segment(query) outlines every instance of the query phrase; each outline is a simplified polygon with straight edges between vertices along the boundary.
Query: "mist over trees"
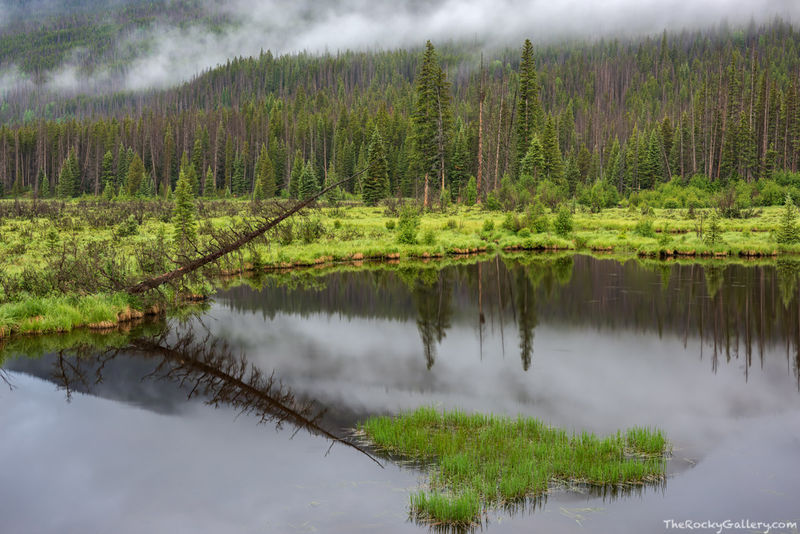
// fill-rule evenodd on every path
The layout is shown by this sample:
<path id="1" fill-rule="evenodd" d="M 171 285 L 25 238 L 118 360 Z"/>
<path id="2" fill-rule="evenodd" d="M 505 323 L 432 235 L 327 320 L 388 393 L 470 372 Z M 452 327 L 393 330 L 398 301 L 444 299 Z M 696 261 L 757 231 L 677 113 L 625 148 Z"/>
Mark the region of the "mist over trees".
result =
<path id="1" fill-rule="evenodd" d="M 259 197 L 280 194 L 298 198 L 330 182 L 329 173 L 343 178 L 368 166 L 375 131 L 386 159 L 386 195 L 424 198 L 426 175 L 434 202 L 444 190 L 451 200 L 463 199 L 469 178 L 482 175 L 477 198 L 514 206 L 528 194 L 561 199 L 596 187 L 613 202 L 610 188 L 623 195 L 657 187 L 673 178 L 705 177 L 706 183 L 725 185 L 739 179 L 751 183 L 783 171 L 797 172 L 800 153 L 800 112 L 796 74 L 800 69 L 800 33 L 787 22 L 776 21 L 763 26 L 727 27 L 638 39 L 523 47 L 485 54 L 484 62 L 470 50 L 447 44 L 416 50 L 275 56 L 267 51 L 254 58 L 237 58 L 174 89 L 51 100 L 42 107 L 31 94 L 8 95 L 0 107 L 0 181 L 5 192 L 39 194 L 39 177 L 46 177 L 48 192 L 64 195 L 101 194 L 110 183 L 114 192 L 130 195 L 163 194 L 174 187 L 184 157 L 197 195 L 253 195 L 260 177 Z M 75 186 L 58 184 L 71 152 L 73 156 L 65 175 Z M 351 193 L 361 194 L 361 180 L 347 185 Z M 138 172 L 128 172 L 133 161 Z"/>

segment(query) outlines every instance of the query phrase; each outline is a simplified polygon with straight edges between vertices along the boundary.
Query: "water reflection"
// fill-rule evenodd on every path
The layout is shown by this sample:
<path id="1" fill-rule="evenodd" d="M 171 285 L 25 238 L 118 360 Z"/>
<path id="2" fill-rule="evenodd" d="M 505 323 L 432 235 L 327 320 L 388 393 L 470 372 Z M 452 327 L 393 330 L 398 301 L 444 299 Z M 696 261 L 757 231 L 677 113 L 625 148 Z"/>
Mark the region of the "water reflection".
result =
<path id="1" fill-rule="evenodd" d="M 347 437 L 338 436 L 324 427 L 322 423 L 326 410 L 309 397 L 299 398 L 272 373 L 267 373 L 247 360 L 245 355 L 234 352 L 226 340 L 214 337 L 199 319 L 185 323 L 157 324 L 133 333 L 125 342 L 106 348 L 99 348 L 96 344 L 82 340 L 67 348 L 60 348 L 45 358 L 49 363 L 49 373 L 29 359 L 11 363 L 9 368 L 33 372 L 47 378 L 65 392 L 68 402 L 75 392 L 97 394 L 95 387 L 104 383 L 108 369 L 116 363 L 128 370 L 139 368 L 137 372 L 125 372 L 125 382 L 165 381 L 175 384 L 181 392 L 185 392 L 186 400 L 197 398 L 216 408 L 224 406 L 231 408 L 239 415 L 252 415 L 259 424 L 271 423 L 279 431 L 286 424 L 294 428 L 294 433 L 305 430 L 314 435 L 330 440 L 331 445 L 338 443 L 358 451 L 383 467 L 368 451 Z M 56 342 L 57 338 L 43 338 Z"/>
<path id="2" fill-rule="evenodd" d="M 233 309 L 258 311 L 271 318 L 281 313 L 305 316 L 317 314 L 376 319 L 415 320 L 421 345 L 421 355 L 429 371 L 435 365 L 438 349 L 455 324 L 470 326 L 479 340 L 481 355 L 486 335 L 500 335 L 502 352 L 506 353 L 508 325 L 515 327 L 521 367 L 526 372 L 533 366 L 535 333 L 541 322 L 572 328 L 577 326 L 611 331 L 682 335 L 686 347 L 690 339 L 701 339 L 699 358 L 709 358 L 711 370 L 716 372 L 722 362 L 742 359 L 745 380 L 749 379 L 755 356 L 762 367 L 766 347 L 785 345 L 788 369 L 800 389 L 800 300 L 798 296 L 799 261 L 781 260 L 775 265 L 751 266 L 719 263 L 695 264 L 602 260 L 584 256 L 534 256 L 528 255 L 474 264 L 456 265 L 440 269 L 431 265 L 403 268 L 380 266 L 369 272 L 295 273 L 278 278 L 265 277 L 258 283 L 258 293 L 244 287 L 231 289 L 222 295 L 225 305 Z"/>
<path id="3" fill-rule="evenodd" d="M 522 413 L 568 429 L 607 433 L 635 425 L 661 426 L 677 447 L 668 488 L 652 488 L 636 498 L 615 501 L 614 489 L 558 493 L 520 507 L 491 511 L 491 530 L 516 531 L 572 531 L 579 514 L 587 531 L 653 532 L 662 526 L 658 518 L 682 515 L 688 510 L 726 517 L 743 511 L 780 517 L 795 509 L 797 452 L 800 322 L 798 262 L 784 261 L 772 265 L 696 264 L 601 260 L 587 257 L 519 255 L 480 263 L 375 265 L 359 271 L 306 271 L 241 280 L 241 285 L 221 292 L 206 315 L 185 325 L 158 324 L 105 336 L 76 332 L 66 337 L 5 339 L 4 353 L 34 356 L 5 361 L 8 378 L 19 387 L 1 399 L 0 422 L 12 438 L 0 441 L 0 452 L 17 460 L 5 468 L 8 492 L 1 501 L 0 514 L 23 526 L 13 531 L 62 532 L 64 528 L 29 528 L 46 515 L 32 508 L 39 498 L 66 517 L 80 515 L 78 531 L 91 530 L 102 514 L 103 531 L 112 531 L 121 512 L 167 520 L 174 515 L 193 518 L 196 532 L 226 531 L 235 508 L 240 529 L 285 531 L 310 519 L 321 529 L 349 533 L 374 522 L 376 531 L 418 531 L 407 519 L 407 492 L 417 488 L 417 476 L 390 463 L 380 470 L 351 446 L 333 448 L 336 461 L 321 462 L 327 443 L 302 431 L 294 440 L 234 422 L 228 412 L 249 414 L 256 421 L 279 422 L 329 438 L 374 413 L 393 413 L 425 404 L 513 415 Z M 39 488 L 71 479 L 70 465 L 79 465 L 101 483 L 84 483 L 80 502 L 57 503 L 77 487 L 65 482 L 51 500 Z M 122 506 L 96 509 L 110 487 L 127 494 Z M 66 410 L 62 395 L 26 375 L 56 380 L 75 400 Z M 219 411 L 202 409 L 187 396 L 222 407 Z M 120 478 L 116 457 L 135 467 Z M 165 457 L 152 443 L 167 443 L 173 452 Z M 205 492 L 201 506 L 193 498 L 197 488 Z M 742 441 L 734 456 L 724 445 Z M 383 477 L 367 490 L 359 483 Z M 580 511 L 603 506 L 604 515 Z M 747 470 L 758 468 L 759 485 Z M 18 492 L 17 480 L 31 481 Z"/>

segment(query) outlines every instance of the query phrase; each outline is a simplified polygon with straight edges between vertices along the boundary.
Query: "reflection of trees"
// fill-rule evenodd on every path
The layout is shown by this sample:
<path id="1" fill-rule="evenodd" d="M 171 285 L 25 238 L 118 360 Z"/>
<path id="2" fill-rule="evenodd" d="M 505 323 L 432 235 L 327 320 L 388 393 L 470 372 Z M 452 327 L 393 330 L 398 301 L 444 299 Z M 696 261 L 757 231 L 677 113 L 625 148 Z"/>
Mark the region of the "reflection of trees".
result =
<path id="1" fill-rule="evenodd" d="M 68 399 L 76 388 L 89 389 L 103 380 L 103 370 L 107 363 L 122 355 L 136 354 L 157 359 L 155 369 L 144 378 L 172 381 L 188 392 L 188 398 L 200 397 L 213 407 L 229 406 L 241 413 L 255 416 L 259 423 L 270 423 L 280 429 L 285 423 L 295 428 L 295 433 L 301 429 L 331 440 L 331 445 L 339 443 L 359 451 L 378 463 L 366 450 L 348 439 L 336 435 L 322 427 L 320 422 L 326 410 L 317 409 L 313 400 L 300 400 L 272 374 L 267 375 L 246 360 L 245 356 L 236 356 L 227 344 L 211 337 L 208 333 L 199 338 L 192 329 L 185 329 L 179 335 L 165 331 L 155 336 L 132 339 L 125 347 L 98 352 L 90 347 L 74 349 L 77 357 L 70 356 L 67 351 L 59 351 L 55 363 L 55 380 L 66 392 Z"/>
<path id="2" fill-rule="evenodd" d="M 417 326 L 423 345 L 425 361 L 428 369 L 432 369 L 436 356 L 436 345 L 444 339 L 447 329 L 451 327 L 452 307 L 452 283 L 448 272 L 433 269 L 419 270 L 413 281 L 412 292 L 418 315 Z"/>
<path id="3" fill-rule="evenodd" d="M 522 366 L 525 371 L 529 369 L 532 362 L 534 330 L 538 323 L 536 307 L 536 299 L 533 285 L 529 277 L 529 270 L 521 267 L 514 268 L 514 287 L 516 312 L 516 316 L 519 329 Z"/>

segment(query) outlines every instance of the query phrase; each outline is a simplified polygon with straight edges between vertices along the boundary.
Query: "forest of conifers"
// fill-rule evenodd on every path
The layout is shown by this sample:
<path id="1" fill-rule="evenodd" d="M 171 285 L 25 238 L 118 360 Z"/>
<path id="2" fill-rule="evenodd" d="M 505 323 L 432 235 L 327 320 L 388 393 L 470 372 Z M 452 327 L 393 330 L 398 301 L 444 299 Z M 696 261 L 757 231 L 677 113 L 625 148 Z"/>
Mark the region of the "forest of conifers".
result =
<path id="1" fill-rule="evenodd" d="M 611 200 L 676 179 L 718 189 L 739 180 L 753 182 L 778 176 L 793 183 L 800 159 L 800 33 L 787 22 L 776 20 L 766 25 L 732 28 L 725 25 L 703 31 L 664 34 L 641 39 L 577 42 L 481 51 L 478 46 L 443 42 L 412 50 L 347 52 L 325 55 L 298 54 L 234 59 L 172 89 L 59 98 L 34 88 L 7 91 L 0 101 L 0 192 L 6 196 L 150 195 L 168 194 L 182 170 L 193 175 L 197 195 L 297 196 L 367 167 L 385 169 L 385 183 L 368 185 L 369 173 L 345 185 L 348 193 L 423 198 L 429 180 L 430 196 L 438 202 L 443 184 L 449 200 L 468 199 L 476 188 L 478 200 L 512 204 L 536 195 L 565 198 L 595 187 Z"/>

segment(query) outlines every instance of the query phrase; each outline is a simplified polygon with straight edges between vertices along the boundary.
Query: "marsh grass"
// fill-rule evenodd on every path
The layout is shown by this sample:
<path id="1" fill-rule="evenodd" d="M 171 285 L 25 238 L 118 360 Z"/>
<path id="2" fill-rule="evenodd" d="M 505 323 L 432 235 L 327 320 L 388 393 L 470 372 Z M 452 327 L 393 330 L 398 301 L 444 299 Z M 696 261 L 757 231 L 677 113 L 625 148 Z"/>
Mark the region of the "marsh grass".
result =
<path id="1" fill-rule="evenodd" d="M 482 511 L 489 507 L 502 506 L 545 494 L 552 483 L 625 486 L 659 482 L 665 478 L 668 444 L 661 430 L 637 427 L 601 439 L 590 433 L 570 434 L 563 430 L 548 426 L 536 419 L 521 417 L 515 418 L 451 411 L 440 412 L 428 406 L 393 417 L 373 417 L 358 427 L 374 445 L 387 452 L 430 463 L 429 489 L 411 494 L 411 510 L 415 518 L 433 523 L 442 522 L 455 525 L 467 525 L 479 522 Z"/>

